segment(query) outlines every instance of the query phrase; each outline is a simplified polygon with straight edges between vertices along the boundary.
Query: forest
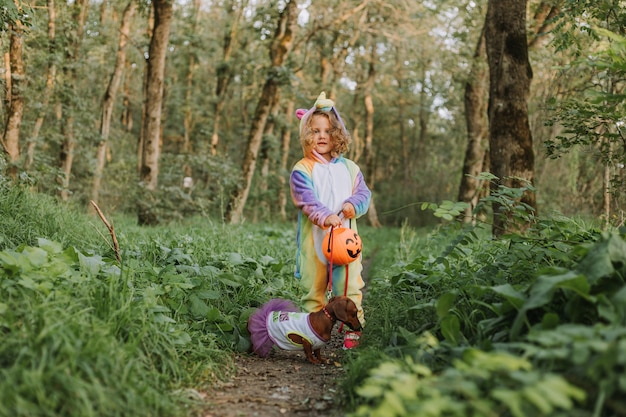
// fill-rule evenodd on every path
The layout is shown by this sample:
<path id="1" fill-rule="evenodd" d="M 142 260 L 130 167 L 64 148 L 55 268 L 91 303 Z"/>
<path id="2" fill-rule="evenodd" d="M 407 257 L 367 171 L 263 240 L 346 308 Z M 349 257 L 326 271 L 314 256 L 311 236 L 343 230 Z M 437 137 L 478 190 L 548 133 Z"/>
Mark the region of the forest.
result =
<path id="1" fill-rule="evenodd" d="M 624 224 L 626 144 L 626 2 L 622 0 L 329 0 L 57 1 L 0 0 L 0 48 L 3 52 L 0 103 L 0 416 L 206 416 L 214 412 L 205 396 L 234 373 L 234 358 L 250 351 L 246 322 L 252 311 L 271 298 L 301 299 L 303 290 L 294 278 L 297 213 L 289 191 L 289 171 L 302 156 L 296 110 L 309 109 L 322 91 L 333 100 L 353 139 L 346 156 L 358 164 L 373 195 L 369 210 L 359 223 L 366 290 L 362 306 L 369 316 L 360 345 L 342 356 L 333 407 L 314 416 L 569 417 L 626 417 L 626 228 Z"/>
<path id="2" fill-rule="evenodd" d="M 277 2 L 267 1 L 119 2 L 115 1 L 31 2 L 3 0 L 1 49 L 5 60 L 0 114 L 5 173 L 35 190 L 90 209 L 90 199 L 109 211 L 133 212 L 146 224 L 198 214 L 222 217 L 227 222 L 294 219 L 286 182 L 291 165 L 301 157 L 294 110 L 309 107 L 322 90 L 335 101 L 354 140 L 347 155 L 361 166 L 374 196 L 371 225 L 432 224 L 436 219 L 418 208 L 422 203 L 467 202 L 466 219 L 489 187 L 488 171 L 504 186 L 531 185 L 530 206 L 539 212 L 600 217 L 613 225 L 623 222 L 624 138 L 624 6 L 619 0 L 500 2 L 503 11 L 519 9 L 498 26 L 498 10 L 487 16 L 487 1 L 359 1 Z M 521 52 L 520 68 L 490 94 L 490 62 L 500 58 L 492 50 L 506 38 L 524 40 L 514 47 Z M 502 114 L 489 123 L 489 100 L 503 99 L 528 104 L 507 109 L 522 115 Z M 496 27 L 504 27 L 508 33 L 494 33 Z"/>

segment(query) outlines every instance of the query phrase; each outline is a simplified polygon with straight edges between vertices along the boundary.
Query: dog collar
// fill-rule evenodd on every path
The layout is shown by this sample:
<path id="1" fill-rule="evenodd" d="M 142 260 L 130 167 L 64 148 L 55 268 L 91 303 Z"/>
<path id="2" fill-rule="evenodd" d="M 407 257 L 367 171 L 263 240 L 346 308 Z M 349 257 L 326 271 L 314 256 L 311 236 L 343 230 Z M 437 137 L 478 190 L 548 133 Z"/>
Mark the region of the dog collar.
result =
<path id="1" fill-rule="evenodd" d="M 326 307 L 323 307 L 322 311 L 323 311 L 326 317 L 332 321 L 335 321 L 328 311 L 327 311 Z"/>

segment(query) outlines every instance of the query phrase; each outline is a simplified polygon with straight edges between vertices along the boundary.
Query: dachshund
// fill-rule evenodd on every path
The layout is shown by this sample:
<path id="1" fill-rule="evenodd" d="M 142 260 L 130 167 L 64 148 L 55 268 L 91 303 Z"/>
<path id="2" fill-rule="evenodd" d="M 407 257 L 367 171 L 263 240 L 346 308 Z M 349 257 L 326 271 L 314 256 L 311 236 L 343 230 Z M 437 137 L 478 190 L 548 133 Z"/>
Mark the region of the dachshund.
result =
<path id="1" fill-rule="evenodd" d="M 251 336 L 252 351 L 261 357 L 267 357 L 274 345 L 284 350 L 298 350 L 303 349 L 308 361 L 314 365 L 327 362 L 321 355 L 321 348 L 330 341 L 332 329 L 337 321 L 341 321 L 353 330 L 361 330 L 361 325 L 357 316 L 357 307 L 352 300 L 344 296 L 338 296 L 330 299 L 326 306 L 317 312 L 309 313 L 300 312 L 293 302 L 282 299 L 272 299 L 258 309 L 250 316 L 247 326 Z"/>

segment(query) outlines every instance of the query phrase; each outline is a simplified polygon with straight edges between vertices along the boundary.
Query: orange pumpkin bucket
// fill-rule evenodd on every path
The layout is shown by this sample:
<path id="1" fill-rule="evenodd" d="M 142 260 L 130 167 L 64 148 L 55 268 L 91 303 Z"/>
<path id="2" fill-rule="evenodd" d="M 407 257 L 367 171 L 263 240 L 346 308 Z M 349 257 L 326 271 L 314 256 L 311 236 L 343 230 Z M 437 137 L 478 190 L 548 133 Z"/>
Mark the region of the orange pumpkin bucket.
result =
<path id="1" fill-rule="evenodd" d="M 329 262 L 336 265 L 346 265 L 354 261 L 360 256 L 362 249 L 362 242 L 360 237 L 356 231 L 349 228 L 338 227 L 340 228 L 334 228 L 324 237 L 323 244 L 323 249 L 324 255 Z"/>

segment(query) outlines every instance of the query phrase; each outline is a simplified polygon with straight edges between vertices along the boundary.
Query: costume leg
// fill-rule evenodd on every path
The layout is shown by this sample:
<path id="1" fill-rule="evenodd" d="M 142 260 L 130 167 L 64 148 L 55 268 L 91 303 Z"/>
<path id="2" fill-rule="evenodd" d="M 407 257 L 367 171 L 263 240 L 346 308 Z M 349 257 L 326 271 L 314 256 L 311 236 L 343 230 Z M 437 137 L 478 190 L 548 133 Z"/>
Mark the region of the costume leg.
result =
<path id="1" fill-rule="evenodd" d="M 309 259 L 306 266 L 301 271 L 302 276 L 301 280 L 301 284 L 306 293 L 302 297 L 304 309 L 309 312 L 315 312 L 321 310 L 327 302 L 326 295 L 328 279 L 327 270 L 327 266 L 314 257 Z"/>

